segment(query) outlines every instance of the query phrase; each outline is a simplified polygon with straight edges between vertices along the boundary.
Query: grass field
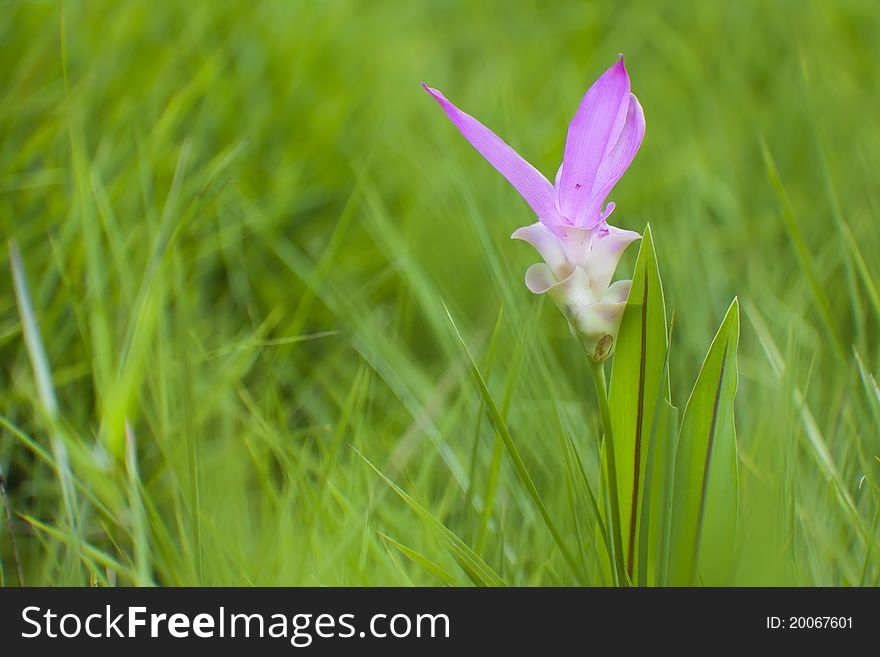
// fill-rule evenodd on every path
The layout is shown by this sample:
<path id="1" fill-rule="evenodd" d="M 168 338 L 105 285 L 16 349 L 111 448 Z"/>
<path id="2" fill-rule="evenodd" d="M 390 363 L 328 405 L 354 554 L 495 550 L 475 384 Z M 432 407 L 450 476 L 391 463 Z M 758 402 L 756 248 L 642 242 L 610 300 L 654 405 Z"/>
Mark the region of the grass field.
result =
<path id="1" fill-rule="evenodd" d="M 394 2 L 390 1 L 264 2 L 1 2 L 0 7 L 0 230 L 5 242 L 0 254 L 0 458 L 24 582 L 43 585 L 334 585 L 607 584 L 593 519 L 571 481 L 571 444 L 593 489 L 597 489 L 599 421 L 588 363 L 552 302 L 528 293 L 521 277 L 536 256 L 509 234 L 534 219 L 523 200 L 467 145 L 418 84 L 424 79 L 492 128 L 552 179 L 562 154 L 566 127 L 586 87 L 623 52 L 649 127 L 640 153 L 614 193 L 616 225 L 641 232 L 650 221 L 673 327 L 670 369 L 673 403 L 683 407 L 712 337 L 734 295 L 742 310 L 736 412 L 741 500 L 731 566 L 711 584 L 880 585 L 880 228 L 880 74 L 880 10 L 872 0 L 699 2 Z M 541 499 L 577 564 L 565 559 L 514 464 L 473 376 L 463 344 L 473 356 Z M 3 583 L 18 585 L 8 524 L 0 523 Z M 632 271 L 637 246 L 620 263 L 624 278 Z"/>

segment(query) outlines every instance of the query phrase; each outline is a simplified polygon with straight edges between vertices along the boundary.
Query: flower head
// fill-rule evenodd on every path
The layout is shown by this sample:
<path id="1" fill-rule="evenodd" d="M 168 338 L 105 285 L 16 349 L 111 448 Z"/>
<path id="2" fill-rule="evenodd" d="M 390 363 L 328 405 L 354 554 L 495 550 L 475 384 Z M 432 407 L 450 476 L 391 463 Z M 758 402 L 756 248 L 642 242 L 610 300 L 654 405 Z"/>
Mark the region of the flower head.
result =
<path id="1" fill-rule="evenodd" d="M 616 205 L 604 203 L 611 190 L 629 166 L 638 150 L 645 132 L 645 120 L 641 106 L 630 90 L 630 82 L 622 56 L 588 90 L 569 126 L 563 159 L 554 184 L 479 121 L 458 109 L 438 90 L 422 85 L 440 105 L 452 122 L 479 153 L 510 182 L 534 211 L 540 221 L 515 231 L 511 237 L 529 242 L 545 261 L 531 266 L 526 274 L 526 286 L 535 294 L 549 293 L 579 334 L 592 358 L 603 361 L 612 351 L 629 288 L 629 281 L 610 282 L 622 252 L 640 234 L 609 226 L 606 221 Z"/>

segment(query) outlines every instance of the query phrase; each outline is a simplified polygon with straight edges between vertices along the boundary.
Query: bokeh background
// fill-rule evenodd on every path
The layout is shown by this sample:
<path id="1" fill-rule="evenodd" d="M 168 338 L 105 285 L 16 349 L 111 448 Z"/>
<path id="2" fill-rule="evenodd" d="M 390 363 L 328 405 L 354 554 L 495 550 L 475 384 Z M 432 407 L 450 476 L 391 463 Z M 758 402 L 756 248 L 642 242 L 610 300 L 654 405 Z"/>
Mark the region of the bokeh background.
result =
<path id="1" fill-rule="evenodd" d="M 588 367 L 556 308 L 525 290 L 521 276 L 537 256 L 508 235 L 533 219 L 526 204 L 464 141 L 418 84 L 424 80 L 491 127 L 552 179 L 561 158 L 567 124 L 587 86 L 623 52 L 649 126 L 641 151 L 614 193 L 616 225 L 640 231 L 651 222 L 673 325 L 671 368 L 674 402 L 682 408 L 706 349 L 733 296 L 743 308 L 737 417 L 742 497 L 734 568 L 719 584 L 875 585 L 880 581 L 877 484 L 880 466 L 878 221 L 880 150 L 880 9 L 873 0 L 568 2 L 360 1 L 162 2 L 0 2 L 0 233 L 17 246 L 34 323 L 15 296 L 12 248 L 0 251 L 0 457 L 26 584 L 407 585 L 479 582 L 460 554 L 466 545 L 510 584 L 603 583 L 595 553 L 595 524 L 566 484 L 559 440 L 571 439 L 595 484 L 597 419 Z M 585 580 L 568 571 L 492 428 L 444 304 L 486 377 L 542 497 L 585 565 Z M 0 546 L 5 584 L 17 584 L 9 531 L 3 523 Z M 411 496 L 408 504 L 377 470 Z M 634 248 L 619 271 L 631 272 Z"/>

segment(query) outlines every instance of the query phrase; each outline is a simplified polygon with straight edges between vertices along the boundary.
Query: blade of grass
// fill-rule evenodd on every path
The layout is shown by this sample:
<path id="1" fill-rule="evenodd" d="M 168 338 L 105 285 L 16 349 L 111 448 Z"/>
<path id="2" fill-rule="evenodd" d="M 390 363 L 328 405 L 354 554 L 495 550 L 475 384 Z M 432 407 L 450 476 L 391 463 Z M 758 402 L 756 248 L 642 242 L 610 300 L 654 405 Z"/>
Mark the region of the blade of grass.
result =
<path id="1" fill-rule="evenodd" d="M 867 292 L 877 319 L 880 319 L 880 297 L 875 280 L 869 273 L 862 253 L 843 214 L 838 193 L 831 171 L 824 131 L 816 115 L 813 105 L 810 80 L 805 53 L 801 50 L 801 67 L 810 124 L 810 132 L 820 165 L 824 187 L 835 225 L 844 239 L 847 257 L 845 261 L 846 273 L 852 308 L 854 313 L 860 312 L 861 305 L 855 280 L 855 272 L 858 272 L 861 281 Z M 862 330 L 862 318 L 857 316 L 855 324 Z"/>
<path id="2" fill-rule="evenodd" d="M 504 580 L 454 533 L 438 520 L 423 506 L 414 499 L 382 472 L 354 446 L 350 445 L 351 449 L 421 518 L 437 531 L 446 539 L 455 558 L 461 559 L 460 563 L 470 576 L 476 576 L 481 585 L 490 586 L 506 586 Z"/>
<path id="3" fill-rule="evenodd" d="M 500 435 L 521 481 L 532 499 L 535 506 L 544 521 L 563 557 L 577 576 L 582 577 L 582 572 L 571 552 L 565 543 L 538 491 L 533 482 L 514 442 L 505 421 L 494 400 L 479 369 L 474 360 L 449 311 L 444 304 L 447 316 L 456 336 L 468 359 L 475 380 L 485 401 L 496 429 Z"/>
<path id="4" fill-rule="evenodd" d="M 0 498 L 2 498 L 3 510 L 5 522 L 10 539 L 10 546 L 19 587 L 24 587 L 24 579 L 17 544 L 14 528 L 12 522 L 12 515 L 7 492 L 6 480 L 0 467 Z"/>
<path id="5" fill-rule="evenodd" d="M 809 250 L 795 215 L 792 204 L 781 178 L 768 144 L 761 138 L 760 145 L 768 175 L 781 204 L 784 222 L 802 270 L 807 280 L 824 329 L 830 342 L 834 352 L 840 361 L 846 361 L 846 350 L 834 317 L 829 300 L 823 289 Z"/>
<path id="6" fill-rule="evenodd" d="M 65 514 L 68 526 L 76 530 L 79 525 L 76 512 L 77 506 L 77 498 L 67 448 L 60 432 L 58 413 L 58 405 L 51 377 L 51 371 L 37 323 L 19 250 L 14 242 L 10 241 L 9 248 L 15 294 L 22 326 L 22 332 L 36 382 L 44 415 L 50 428 L 50 443 L 54 464 L 60 480 Z"/>
<path id="7" fill-rule="evenodd" d="M 55 540 L 76 550 L 83 562 L 93 573 L 99 571 L 98 565 L 108 569 L 132 581 L 137 581 L 138 574 L 105 552 L 86 542 L 82 542 L 77 538 L 66 533 L 56 528 L 46 524 L 29 515 L 19 516 L 35 528 L 40 530 Z"/>
<path id="8" fill-rule="evenodd" d="M 477 551 L 481 553 L 493 510 L 504 447 L 502 438 L 496 429 L 495 438 L 484 498 L 485 502 L 478 534 Z M 519 380 L 527 344 L 529 343 L 535 322 L 527 323 L 525 330 L 519 332 L 516 348 L 507 371 L 504 392 L 502 400 L 501 415 L 505 420 L 508 416 L 511 401 L 516 384 Z M 485 399 L 481 396 L 480 401 L 482 406 L 486 405 Z M 487 370 L 484 379 L 488 379 L 489 374 Z"/>
<path id="9" fill-rule="evenodd" d="M 468 479 L 468 485 L 465 495 L 465 508 L 469 514 L 473 505 L 474 490 L 478 464 L 478 459 L 481 431 L 485 408 L 485 402 L 481 397 L 474 427 L 474 432 L 470 458 L 470 465 Z M 488 345 L 484 367 L 488 377 L 492 369 L 497 341 L 502 326 L 503 310 L 503 304 L 499 309 L 494 328 Z M 485 512 L 481 516 L 480 524 L 477 533 L 477 543 L 479 546 L 479 537 L 483 531 L 483 519 Z M 488 505 L 484 496 L 484 510 Z M 490 466 L 490 478 L 493 471 Z"/>
<path id="10" fill-rule="evenodd" d="M 148 586 L 152 585 L 150 558 L 150 550 L 146 530 L 145 513 L 142 498 L 142 491 L 138 463 L 136 438 L 130 423 L 126 421 L 125 429 L 126 433 L 126 467 L 128 478 L 128 492 L 130 516 L 131 518 L 135 568 L 137 575 L 135 586 Z"/>
<path id="11" fill-rule="evenodd" d="M 412 562 L 445 584 L 451 586 L 456 586 L 456 580 L 448 573 L 439 566 L 423 555 L 416 551 L 400 543 L 382 532 L 378 533 L 382 540 L 397 550 Z"/>

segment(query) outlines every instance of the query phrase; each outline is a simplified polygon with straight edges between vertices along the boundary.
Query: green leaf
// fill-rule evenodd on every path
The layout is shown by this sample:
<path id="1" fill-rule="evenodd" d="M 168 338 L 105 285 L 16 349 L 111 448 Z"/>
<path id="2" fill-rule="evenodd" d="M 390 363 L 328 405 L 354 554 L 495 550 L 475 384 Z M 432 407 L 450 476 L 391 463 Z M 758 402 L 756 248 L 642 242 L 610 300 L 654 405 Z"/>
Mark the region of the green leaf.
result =
<path id="1" fill-rule="evenodd" d="M 646 584 L 651 585 L 665 586 L 668 581 L 667 574 L 673 494 L 675 455 L 679 423 L 679 409 L 665 401 L 658 408 L 658 418 L 655 424 L 655 430 L 663 435 L 662 439 L 652 439 L 652 447 L 657 446 L 656 455 L 649 454 L 649 467 L 648 472 L 655 473 L 655 480 L 647 489 L 651 492 L 650 507 L 654 513 L 647 535 L 647 544 L 653 547 L 649 553 L 647 546 L 639 547 L 647 568 L 654 578 L 646 578 Z M 656 470 L 650 466 L 652 457 L 662 459 Z M 642 553 L 648 553 L 644 558 Z M 651 558 L 657 560 L 652 563 Z"/>
<path id="2" fill-rule="evenodd" d="M 615 449 L 618 497 L 620 506 L 623 550 L 627 571 L 634 582 L 646 581 L 646 573 L 638 573 L 639 532 L 659 525 L 663 508 L 658 504 L 644 505 L 646 468 L 648 453 L 665 454 L 662 443 L 669 432 L 654 429 L 657 405 L 669 399 L 669 378 L 666 366 L 668 344 L 665 302 L 650 226 L 648 225 L 643 236 L 630 290 L 619 333 L 613 361 L 609 398 L 610 411 Z M 664 477 L 658 474 L 649 478 L 651 489 L 666 486 Z M 663 459 L 654 459 L 656 465 L 663 465 Z M 659 444 L 650 445 L 652 438 Z"/>
<path id="3" fill-rule="evenodd" d="M 738 493 L 734 401 L 737 384 L 736 356 L 739 333 L 739 302 L 734 299 L 709 349 L 686 407 L 680 432 L 675 465 L 669 569 L 669 583 L 673 585 L 693 585 L 699 573 L 701 582 L 714 579 L 712 574 L 723 572 L 728 566 L 728 555 L 732 554 L 735 535 Z M 701 555 L 705 556 L 705 568 L 701 568 Z"/>

